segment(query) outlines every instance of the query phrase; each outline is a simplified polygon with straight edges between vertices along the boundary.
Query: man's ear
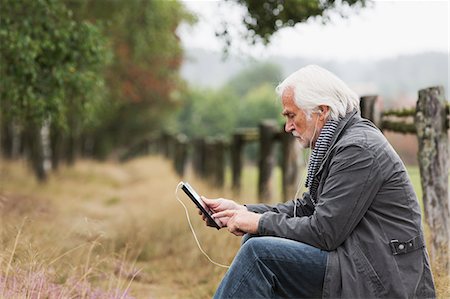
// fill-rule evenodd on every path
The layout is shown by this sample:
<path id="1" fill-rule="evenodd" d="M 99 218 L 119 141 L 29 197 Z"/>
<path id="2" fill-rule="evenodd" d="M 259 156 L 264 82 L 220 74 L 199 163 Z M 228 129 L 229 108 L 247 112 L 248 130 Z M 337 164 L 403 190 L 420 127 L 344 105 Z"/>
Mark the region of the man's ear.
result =
<path id="1" fill-rule="evenodd" d="M 320 120 L 324 120 L 328 118 L 330 111 L 330 107 L 325 105 L 320 105 L 318 106 L 319 108 L 319 118 Z"/>

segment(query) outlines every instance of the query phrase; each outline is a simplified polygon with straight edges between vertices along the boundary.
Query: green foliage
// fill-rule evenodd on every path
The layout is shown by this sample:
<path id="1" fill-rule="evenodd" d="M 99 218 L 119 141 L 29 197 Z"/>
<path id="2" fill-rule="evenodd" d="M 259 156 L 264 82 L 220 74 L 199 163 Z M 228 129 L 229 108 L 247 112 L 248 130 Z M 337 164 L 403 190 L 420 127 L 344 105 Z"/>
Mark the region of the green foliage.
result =
<path id="1" fill-rule="evenodd" d="M 68 1 L 78 19 L 87 19 L 104 24 L 104 33 L 110 41 L 115 56 L 106 77 L 111 99 L 116 105 L 116 109 L 111 111 L 109 116 L 93 134 L 101 136 L 107 147 L 115 147 L 126 146 L 161 128 L 162 124 L 179 103 L 180 94 L 184 87 L 184 83 L 179 75 L 178 70 L 182 61 L 182 51 L 179 39 L 176 34 L 175 30 L 181 22 L 193 22 L 193 17 L 185 11 L 183 6 L 177 1 L 146 1 L 138 0 L 120 1 L 98 0 L 81 0 L 76 2 Z"/>
<path id="2" fill-rule="evenodd" d="M 99 74 L 109 58 L 106 42 L 99 29 L 94 25 L 84 22 L 77 22 L 72 19 L 71 13 L 60 1 L 52 0 L 1 0 L 0 21 L 0 73 L 1 77 L 0 96 L 3 117 L 14 119 L 20 123 L 33 123 L 40 125 L 46 120 L 51 119 L 61 125 L 66 125 L 68 114 L 75 114 L 81 118 L 89 113 L 96 106 L 95 102 L 100 99 L 103 89 L 103 79 Z"/>
<path id="3" fill-rule="evenodd" d="M 282 123 L 281 110 L 281 106 L 277 100 L 277 96 L 275 92 L 275 88 L 282 79 L 282 74 L 279 66 L 265 62 L 260 63 L 256 63 L 243 70 L 228 81 L 225 86 L 231 90 L 235 96 L 233 98 L 237 103 L 235 104 L 237 117 L 236 127 L 256 127 L 261 120 L 266 119 L 277 119 Z"/>
<path id="4" fill-rule="evenodd" d="M 178 117 L 178 130 L 191 137 L 222 135 L 228 135 L 232 133 L 237 123 L 237 100 L 236 95 L 229 89 L 224 88 L 217 90 L 192 90 L 188 92 L 183 106 Z"/>
<path id="5" fill-rule="evenodd" d="M 282 79 L 282 73 L 280 67 L 274 64 L 268 63 L 257 63 L 242 71 L 232 78 L 231 78 L 227 84 L 229 86 L 234 90 L 237 95 L 243 96 L 252 89 L 258 87 L 263 84 L 268 83 L 274 88 Z"/>
<path id="6" fill-rule="evenodd" d="M 281 115 L 281 105 L 277 98 L 272 83 L 266 82 L 250 90 L 243 99 L 239 115 L 238 126 L 241 127 L 256 127 L 259 122 L 264 119 L 276 119 L 280 124 L 284 121 Z"/>
<path id="7" fill-rule="evenodd" d="M 266 119 L 277 119 L 282 124 L 281 108 L 274 90 L 281 77 L 281 72 L 279 68 L 273 65 L 265 63 L 253 65 L 239 73 L 220 89 L 214 90 L 202 89 L 204 90 L 192 90 L 188 92 L 178 114 L 176 125 L 171 124 L 172 130 L 182 132 L 190 137 L 223 135 L 229 136 L 239 127 L 256 127 L 261 120 Z"/>
<path id="8" fill-rule="evenodd" d="M 242 20 L 247 30 L 244 36 L 249 43 L 255 43 L 260 40 L 265 44 L 269 44 L 271 36 L 281 28 L 294 26 L 299 23 L 305 22 L 311 18 L 320 18 L 325 24 L 329 19 L 329 14 L 333 12 L 345 17 L 344 11 L 349 8 L 357 9 L 365 6 L 367 0 L 342 0 L 338 1 L 330 0 L 233 0 L 247 8 L 247 14 Z M 220 31 L 216 34 L 223 37 L 227 45 L 232 44 L 229 25 L 227 25 Z"/>

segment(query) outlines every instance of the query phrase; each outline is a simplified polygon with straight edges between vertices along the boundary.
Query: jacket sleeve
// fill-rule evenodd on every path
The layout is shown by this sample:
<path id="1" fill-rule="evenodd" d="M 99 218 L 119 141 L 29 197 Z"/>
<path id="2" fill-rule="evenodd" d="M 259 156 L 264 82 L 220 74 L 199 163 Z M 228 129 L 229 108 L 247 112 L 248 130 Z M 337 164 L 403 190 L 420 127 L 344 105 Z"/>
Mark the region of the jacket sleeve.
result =
<path id="1" fill-rule="evenodd" d="M 257 213 L 261 213 L 269 212 L 286 214 L 288 218 L 289 217 L 293 217 L 294 211 L 294 205 L 297 205 L 296 212 L 297 217 L 308 216 L 312 214 L 314 210 L 314 206 L 311 200 L 309 193 L 303 193 L 303 197 L 296 200 L 291 200 L 285 203 L 275 205 L 259 204 L 252 204 L 246 205 L 248 210 Z"/>
<path id="2" fill-rule="evenodd" d="M 291 218 L 287 215 L 273 212 L 267 212 L 260 219 L 258 229 L 259 235 L 269 235 L 283 237 L 300 241 L 324 250 L 332 251 L 343 243 L 363 217 L 383 182 L 380 172 L 379 164 L 370 151 L 358 145 L 351 145 L 340 150 L 331 160 L 327 177 L 321 180 L 323 185 L 314 213 L 310 216 Z"/>
<path id="3" fill-rule="evenodd" d="M 293 217 L 294 207 L 294 200 L 293 200 L 288 201 L 288 202 L 275 205 L 259 204 L 251 204 L 245 205 L 249 211 L 262 214 L 267 212 L 278 213 L 276 214 L 281 213 L 285 214 L 289 217 Z"/>

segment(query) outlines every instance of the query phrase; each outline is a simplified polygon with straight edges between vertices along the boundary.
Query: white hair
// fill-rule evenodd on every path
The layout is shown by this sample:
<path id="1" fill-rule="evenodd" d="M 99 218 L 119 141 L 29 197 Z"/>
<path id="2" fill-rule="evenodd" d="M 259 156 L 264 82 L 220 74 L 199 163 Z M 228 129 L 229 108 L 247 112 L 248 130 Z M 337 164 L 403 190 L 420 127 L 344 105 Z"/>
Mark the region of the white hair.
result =
<path id="1" fill-rule="evenodd" d="M 324 105 L 330 107 L 330 118 L 336 120 L 340 117 L 344 117 L 347 113 L 359 108 L 359 96 L 353 91 L 340 79 L 335 75 L 329 71 L 316 65 L 308 65 L 291 74 L 281 83 L 276 88 L 277 94 L 281 97 L 284 91 L 288 88 L 292 88 L 294 93 L 294 98 L 295 104 L 309 115 L 316 110 L 319 105 Z"/>

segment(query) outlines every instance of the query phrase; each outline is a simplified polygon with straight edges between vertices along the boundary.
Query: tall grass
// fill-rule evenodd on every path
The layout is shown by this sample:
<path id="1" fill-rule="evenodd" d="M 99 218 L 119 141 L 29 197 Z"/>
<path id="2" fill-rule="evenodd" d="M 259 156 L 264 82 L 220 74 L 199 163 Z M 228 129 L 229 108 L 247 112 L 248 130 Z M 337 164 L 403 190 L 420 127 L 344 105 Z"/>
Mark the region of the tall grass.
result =
<path id="1" fill-rule="evenodd" d="M 183 207 L 175 200 L 174 191 L 179 179 L 172 171 L 170 163 L 157 157 L 146 157 L 122 164 L 81 161 L 72 168 L 64 168 L 50 177 L 46 185 L 39 185 L 21 162 L 0 162 L 0 298 L 210 298 L 226 270 L 210 263 L 199 250 L 188 227 Z M 187 204 L 193 225 L 202 246 L 212 259 L 223 264 L 230 264 L 239 247 L 240 239 L 224 231 L 206 228 L 188 198 L 181 191 L 179 197 Z M 256 169 L 247 166 L 243 176 L 243 191 L 235 199 L 242 202 L 253 202 L 256 197 Z M 208 197 L 234 197 L 228 189 L 220 190 L 212 189 L 189 173 L 186 178 L 200 193 Z M 450 297 L 448 286 L 448 277 L 437 275 L 437 282 L 441 298 Z M 279 184 L 280 174 L 278 169 L 275 173 L 274 201 L 279 200 Z"/>
<path id="2" fill-rule="evenodd" d="M 79 162 L 74 168 L 61 169 L 57 174 L 51 176 L 47 184 L 39 185 L 22 163 L 1 161 L 0 218 L 0 297 L 9 298 L 203 298 L 210 297 L 225 270 L 212 265 L 199 251 L 188 227 L 183 209 L 175 199 L 174 192 L 179 179 L 174 175 L 169 164 L 158 158 L 144 158 L 125 164 L 100 164 L 88 161 Z M 194 207 L 188 203 L 193 224 L 204 248 L 213 259 L 223 263 L 230 263 L 239 246 L 239 239 L 224 232 L 205 228 Z M 206 196 L 215 197 L 222 195 L 220 191 L 210 189 L 203 183 L 191 178 L 191 183 Z"/>

